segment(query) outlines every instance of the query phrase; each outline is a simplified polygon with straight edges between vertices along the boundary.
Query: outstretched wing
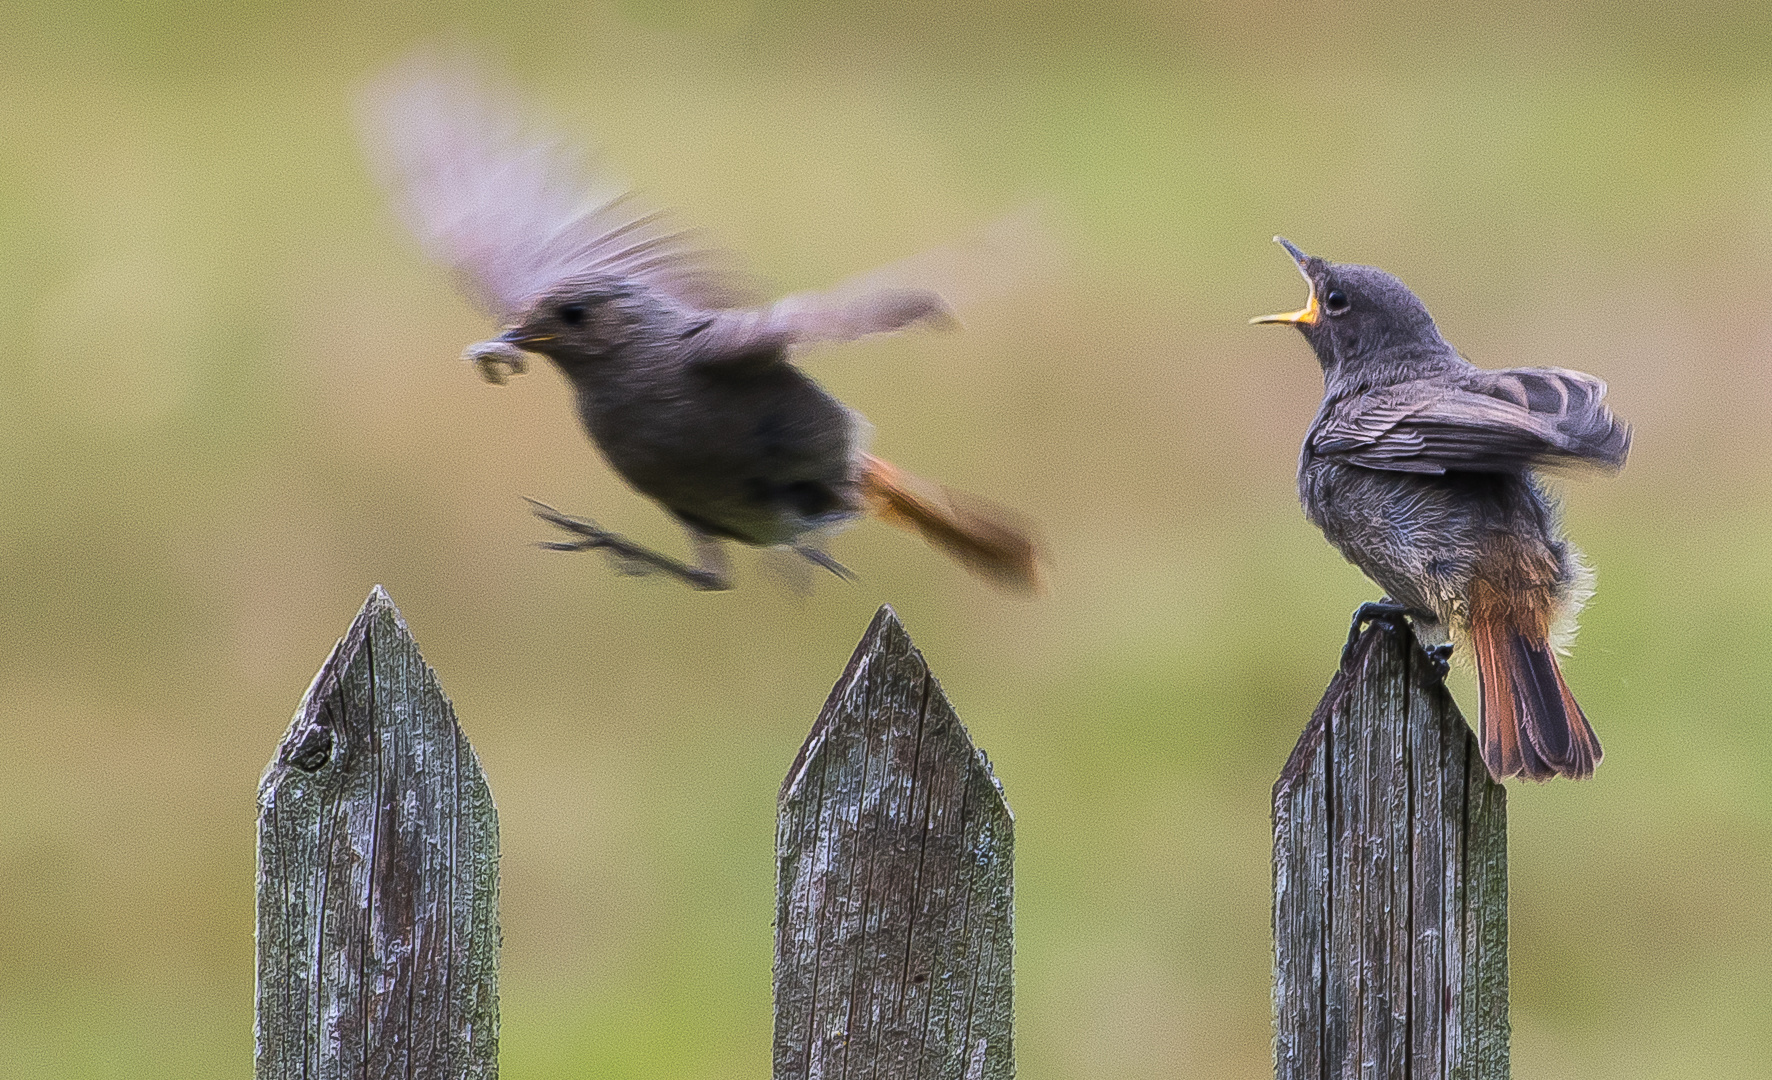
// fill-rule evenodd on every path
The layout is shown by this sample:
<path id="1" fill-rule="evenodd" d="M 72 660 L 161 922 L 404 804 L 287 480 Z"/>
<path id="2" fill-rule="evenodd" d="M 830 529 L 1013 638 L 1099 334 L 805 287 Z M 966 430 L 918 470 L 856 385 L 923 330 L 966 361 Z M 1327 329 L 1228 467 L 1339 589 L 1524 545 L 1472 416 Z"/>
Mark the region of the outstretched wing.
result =
<path id="1" fill-rule="evenodd" d="M 726 310 L 706 313 L 684 339 L 688 361 L 709 367 L 782 362 L 789 347 L 817 342 L 838 342 L 903 329 L 921 322 L 943 327 L 955 323 L 951 312 L 941 297 L 927 290 L 885 289 L 859 295 L 794 294 L 764 308 Z"/>
<path id="2" fill-rule="evenodd" d="M 766 332 L 780 337 L 784 343 L 803 344 L 821 341 L 840 342 L 904 329 L 919 323 L 949 329 L 958 323 L 946 300 L 928 289 L 884 287 L 863 292 L 799 293 L 783 298 L 761 313 Z"/>
<path id="3" fill-rule="evenodd" d="M 1432 474 L 1451 472 L 1519 472 L 1534 466 L 1564 467 L 1583 466 L 1614 470 L 1623 466 L 1630 445 L 1630 429 L 1604 406 L 1605 383 L 1589 375 L 1561 369 L 1516 369 L 1500 371 L 1475 371 L 1454 380 L 1426 379 L 1384 387 L 1335 403 L 1313 428 L 1309 446 L 1315 454 L 1374 469 Z"/>
<path id="4" fill-rule="evenodd" d="M 766 307 L 720 312 L 696 328 L 702 342 L 695 356 L 703 363 L 725 363 L 819 342 L 840 342 L 921 325 L 948 330 L 958 325 L 957 311 L 1020 291 L 1056 263 L 1055 245 L 1039 204 L 1026 204 L 956 238 L 953 243 L 925 251 L 861 274 L 826 290 L 793 294 Z"/>
<path id="5" fill-rule="evenodd" d="M 385 71 L 364 90 L 360 109 L 365 150 L 378 176 L 391 191 L 403 216 L 433 257 L 459 271 L 475 299 L 497 317 L 510 319 L 548 288 L 568 279 L 603 273 L 632 278 L 695 306 L 722 306 L 734 292 L 685 232 L 672 230 L 659 213 L 640 208 L 623 187 L 593 170 L 580 150 L 526 119 L 531 114 L 517 94 L 482 78 L 470 57 L 419 53 Z"/>

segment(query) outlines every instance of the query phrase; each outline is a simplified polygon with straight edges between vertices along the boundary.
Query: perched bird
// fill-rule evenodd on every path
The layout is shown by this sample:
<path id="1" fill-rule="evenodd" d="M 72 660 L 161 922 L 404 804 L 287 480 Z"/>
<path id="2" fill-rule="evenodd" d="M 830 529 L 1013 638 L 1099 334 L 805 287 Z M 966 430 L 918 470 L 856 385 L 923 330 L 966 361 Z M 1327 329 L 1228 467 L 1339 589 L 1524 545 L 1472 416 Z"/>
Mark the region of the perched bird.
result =
<path id="1" fill-rule="evenodd" d="M 1387 592 L 1387 600 L 1357 612 L 1349 643 L 1364 621 L 1410 616 L 1424 645 L 1442 666 L 1454 641 L 1469 643 L 1475 654 L 1480 690 L 1480 742 L 1493 778 L 1589 778 L 1602 757 L 1599 741 L 1561 675 L 1554 652 L 1572 639 L 1576 614 L 1591 591 L 1591 574 L 1561 532 L 1558 512 L 1534 472 L 1537 467 L 1620 469 L 1627 456 L 1631 432 L 1602 404 L 1606 386 L 1591 375 L 1554 368 L 1479 370 L 1444 340 L 1422 302 L 1394 276 L 1376 268 L 1327 262 L 1277 237 L 1309 282 L 1309 302 L 1299 311 L 1255 318 L 1252 322 L 1296 325 L 1313 348 L 1325 375 L 1325 397 L 1302 445 L 1299 492 L 1307 516 L 1344 555 Z"/>
<path id="2" fill-rule="evenodd" d="M 657 213 L 638 210 L 628 193 L 598 178 L 577 152 L 526 122 L 523 102 L 477 74 L 471 63 L 420 56 L 396 66 L 370 85 L 362 100 L 366 150 L 408 222 L 434 257 L 450 266 L 504 330 L 464 354 L 494 384 L 525 371 L 527 353 L 546 355 L 572 385 L 583 425 L 610 465 L 633 487 L 665 507 L 688 532 L 696 557 L 689 563 L 641 546 L 592 522 L 534 503 L 536 514 L 573 537 L 542 545 L 557 550 L 604 550 L 628 573 L 665 572 L 701 590 L 726 589 L 732 580 L 721 541 L 785 548 L 843 577 L 848 572 L 820 548 L 821 537 L 866 512 L 914 531 L 993 584 L 1028 592 L 1040 582 L 1036 546 L 1010 514 L 914 477 L 865 451 L 869 425 L 790 362 L 796 347 L 954 321 L 946 301 L 932 290 L 869 277 L 825 293 L 793 295 L 766 305 L 750 305 L 684 233 L 670 230 Z"/>

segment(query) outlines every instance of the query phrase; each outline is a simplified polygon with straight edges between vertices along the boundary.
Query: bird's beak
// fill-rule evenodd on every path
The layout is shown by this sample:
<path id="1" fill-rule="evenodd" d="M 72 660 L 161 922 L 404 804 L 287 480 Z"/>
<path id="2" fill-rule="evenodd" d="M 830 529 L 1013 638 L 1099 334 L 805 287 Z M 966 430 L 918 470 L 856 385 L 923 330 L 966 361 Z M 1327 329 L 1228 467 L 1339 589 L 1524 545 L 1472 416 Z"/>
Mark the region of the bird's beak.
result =
<path id="1" fill-rule="evenodd" d="M 553 340 L 553 335 L 538 334 L 528 331 L 521 325 L 516 325 L 508 328 L 497 337 L 498 341 L 515 345 L 527 349 L 536 344 Z"/>
<path id="2" fill-rule="evenodd" d="M 1307 256 L 1294 245 L 1282 237 L 1275 236 L 1274 240 L 1290 254 L 1306 279 L 1311 292 L 1304 308 L 1291 312 L 1260 316 L 1251 319 L 1250 324 L 1271 324 L 1314 325 L 1318 320 L 1320 310 L 1314 284 L 1306 268 Z"/>

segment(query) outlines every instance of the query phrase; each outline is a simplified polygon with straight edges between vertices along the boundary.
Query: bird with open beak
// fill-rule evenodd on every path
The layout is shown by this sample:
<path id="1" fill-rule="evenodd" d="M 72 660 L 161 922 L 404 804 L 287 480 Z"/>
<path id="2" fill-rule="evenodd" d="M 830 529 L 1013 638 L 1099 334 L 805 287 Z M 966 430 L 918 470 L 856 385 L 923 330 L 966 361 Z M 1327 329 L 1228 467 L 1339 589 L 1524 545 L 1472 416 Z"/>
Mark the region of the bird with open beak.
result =
<path id="1" fill-rule="evenodd" d="M 1597 737 L 1562 677 L 1555 654 L 1572 640 L 1576 615 L 1591 591 L 1591 573 L 1561 531 L 1558 512 L 1535 472 L 1538 468 L 1618 470 L 1626 461 L 1631 431 L 1604 405 L 1605 384 L 1590 375 L 1556 368 L 1479 369 L 1445 341 L 1422 302 L 1396 277 L 1377 268 L 1328 262 L 1276 237 L 1296 262 L 1311 290 L 1304 308 L 1250 321 L 1297 326 L 1315 352 L 1326 379 L 1323 402 L 1304 440 L 1297 479 L 1305 514 L 1338 549 L 1386 592 L 1386 599 L 1356 612 L 1350 645 L 1364 621 L 1410 616 L 1419 639 L 1442 669 L 1454 642 L 1474 651 L 1480 691 L 1480 740 L 1486 765 L 1495 779 L 1589 778 L 1603 755 Z"/>
<path id="2" fill-rule="evenodd" d="M 730 587 L 723 541 L 786 549 L 841 576 L 849 576 L 819 545 L 827 533 L 867 512 L 916 532 L 991 583 L 1015 590 L 1034 590 L 1039 579 L 1035 544 L 1007 513 L 914 477 L 865 451 L 868 424 L 790 362 L 794 349 L 953 320 L 946 302 L 933 290 L 870 279 L 824 293 L 798 294 L 767 305 L 749 305 L 686 239 L 581 166 L 578 154 L 526 123 L 523 103 L 474 74 L 472 63 L 419 56 L 391 69 L 372 84 L 364 98 L 365 146 L 410 224 L 436 258 L 455 269 L 475 298 L 505 326 L 495 338 L 469 347 L 466 356 L 491 383 L 525 371 L 528 353 L 548 357 L 572 386 L 582 425 L 613 468 L 634 488 L 662 505 L 687 530 L 697 557 L 692 564 L 647 548 L 590 522 L 536 503 L 536 514 L 572 536 L 546 548 L 605 551 L 630 573 L 664 572 L 702 590 Z"/>

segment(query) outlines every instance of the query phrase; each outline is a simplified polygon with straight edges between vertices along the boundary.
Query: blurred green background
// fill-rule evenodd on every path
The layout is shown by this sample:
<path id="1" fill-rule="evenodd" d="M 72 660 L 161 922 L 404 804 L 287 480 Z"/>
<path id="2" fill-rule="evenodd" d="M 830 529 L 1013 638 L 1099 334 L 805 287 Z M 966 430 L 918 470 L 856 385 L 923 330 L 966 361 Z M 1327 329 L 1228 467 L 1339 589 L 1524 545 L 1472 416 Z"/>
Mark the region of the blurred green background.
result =
<path id="1" fill-rule="evenodd" d="M 1478 364 L 1559 364 L 1600 374 L 1637 432 L 1634 461 L 1618 479 L 1564 484 L 1571 533 L 1599 567 L 1600 589 L 1567 672 L 1609 751 L 1595 782 L 1512 789 L 1514 1060 L 1522 1078 L 1763 1077 L 1772 1058 L 1772 446 L 1772 9 L 1752 4 L 1540 4 L 759 2 L 242 5 L 9 0 L 0 43 L 0 852 L 0 1076 L 17 1079 L 241 1077 L 251 1066 L 254 786 L 305 686 L 373 583 L 388 585 L 477 744 L 503 814 L 503 1075 L 739 1080 L 767 1075 L 775 787 L 876 604 L 894 603 L 1001 777 L 1017 814 L 1019 1066 L 1026 1077 L 1261 1077 L 1269 1067 L 1269 787 L 1331 672 L 1349 611 L 1376 592 L 1301 519 L 1292 486 L 1296 447 L 1321 391 L 1318 369 L 1296 333 L 1243 322 L 1302 302 L 1303 283 L 1269 237 L 1399 272 Z M 865 524 L 834 544 L 863 580 L 796 598 L 741 554 L 742 589 L 719 596 L 613 575 L 600 558 L 550 555 L 518 496 L 534 495 L 678 551 L 675 529 L 596 460 L 551 370 L 494 390 L 455 359 L 490 329 L 399 227 L 360 163 L 350 109 L 359 81 L 418 42 L 476 46 L 656 201 L 679 208 L 780 290 L 818 286 L 938 243 L 1029 198 L 1044 201 L 1062 257 L 1017 294 L 968 312 L 965 332 L 868 342 L 806 355 L 807 368 L 874 422 L 881 454 L 1037 518 L 1055 553 L 1050 596 L 1029 603 L 998 597 L 898 531 Z"/>

